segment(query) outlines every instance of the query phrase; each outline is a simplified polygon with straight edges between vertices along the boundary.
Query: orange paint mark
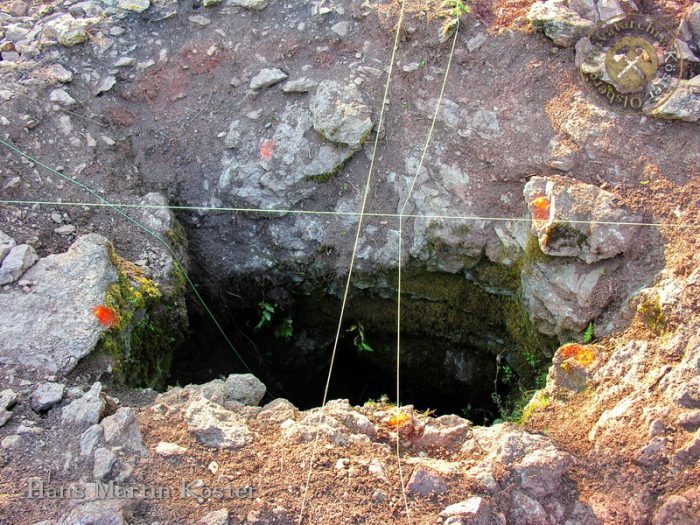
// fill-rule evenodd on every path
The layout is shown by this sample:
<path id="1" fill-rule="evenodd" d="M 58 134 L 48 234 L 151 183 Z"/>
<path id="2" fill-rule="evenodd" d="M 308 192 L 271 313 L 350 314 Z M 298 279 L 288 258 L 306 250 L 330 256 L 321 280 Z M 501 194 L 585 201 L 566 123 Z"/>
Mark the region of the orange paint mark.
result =
<path id="1" fill-rule="evenodd" d="M 401 413 L 390 416 L 387 425 L 391 428 L 400 428 L 410 421 L 410 416 L 404 413 Z"/>
<path id="2" fill-rule="evenodd" d="M 97 318 L 100 324 L 105 327 L 110 328 L 118 323 L 118 316 L 115 311 L 111 308 L 101 305 L 99 305 L 93 309 L 93 313 Z"/>
<path id="3" fill-rule="evenodd" d="M 595 360 L 596 354 L 592 349 L 587 346 L 576 343 L 570 343 L 561 347 L 558 351 L 562 359 L 565 360 L 573 358 L 574 361 L 583 366 L 588 366 Z"/>
<path id="4" fill-rule="evenodd" d="M 530 207 L 532 214 L 534 220 L 545 221 L 549 219 L 550 211 L 550 201 L 546 196 L 541 196 L 536 198 L 530 203 Z"/>
<path id="5" fill-rule="evenodd" d="M 273 155 L 275 147 L 276 146 L 274 140 L 264 139 L 261 144 L 260 149 L 260 155 L 263 160 L 269 160 Z"/>

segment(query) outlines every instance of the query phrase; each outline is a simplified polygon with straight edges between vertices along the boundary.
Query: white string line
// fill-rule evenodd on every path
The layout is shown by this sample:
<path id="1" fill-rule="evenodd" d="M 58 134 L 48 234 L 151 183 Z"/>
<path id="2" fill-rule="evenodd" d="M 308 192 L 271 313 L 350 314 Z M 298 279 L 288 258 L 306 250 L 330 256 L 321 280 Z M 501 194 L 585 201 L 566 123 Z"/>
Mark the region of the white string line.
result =
<path id="1" fill-rule="evenodd" d="M 389 64 L 386 83 L 379 116 L 379 120 L 376 129 L 371 160 L 366 180 L 362 204 L 359 214 L 351 257 L 341 307 L 330 363 L 328 374 L 324 390 L 322 404 L 320 408 L 307 476 L 302 496 L 298 525 L 302 524 L 304 517 L 304 512 L 320 435 L 320 427 L 325 412 L 331 379 L 341 332 L 355 262 L 357 253 L 364 216 L 366 210 L 377 153 L 380 135 L 384 121 L 384 117 L 388 99 L 395 60 L 397 53 L 407 0 L 402 0 L 399 17 L 396 27 L 396 33 Z"/>
<path id="2" fill-rule="evenodd" d="M 191 280 L 189 274 L 184 266 L 180 261 L 174 250 L 166 240 L 156 232 L 152 230 L 140 221 L 130 216 L 123 210 L 111 203 L 97 192 L 82 182 L 67 176 L 26 153 L 15 146 L 1 139 L 0 144 L 23 157 L 29 161 L 39 166 L 69 182 L 77 186 L 99 200 L 102 206 L 108 207 L 150 235 L 163 245 L 172 258 L 175 265 L 182 273 L 186 281 L 198 300 L 221 334 L 229 347 L 247 370 L 252 374 L 253 372 L 228 337 L 216 317 L 210 309 Z"/>
<path id="3" fill-rule="evenodd" d="M 84 202 L 66 201 L 0 199 L 0 205 L 40 205 L 45 206 L 129 208 L 142 209 L 166 209 L 176 211 L 220 212 L 270 214 L 287 215 L 336 216 L 357 217 L 361 212 L 353 211 L 308 210 L 229 207 L 216 207 L 181 205 L 122 204 L 111 202 L 109 204 Z M 363 217 L 388 218 L 405 218 L 468 221 L 517 222 L 531 223 L 533 219 L 526 217 L 497 217 L 474 215 L 414 214 L 404 214 L 385 212 L 364 212 Z M 587 220 L 570 220 L 554 220 L 552 224 L 608 225 L 615 226 L 629 226 L 660 227 L 694 229 L 700 229 L 700 224 L 688 223 L 638 222 Z"/>
<path id="4" fill-rule="evenodd" d="M 405 488 L 400 450 L 400 436 L 401 420 L 399 416 L 400 412 L 400 375 L 402 302 L 401 304 L 402 286 L 402 242 L 403 224 L 405 216 L 405 211 L 424 163 L 436 124 L 445 91 L 459 32 L 460 25 L 459 16 L 457 22 L 442 84 L 432 120 L 416 171 L 398 216 L 398 269 L 396 335 L 396 427 L 396 445 L 395 449 L 399 475 L 401 483 L 403 497 L 409 523 L 412 523 Z"/>

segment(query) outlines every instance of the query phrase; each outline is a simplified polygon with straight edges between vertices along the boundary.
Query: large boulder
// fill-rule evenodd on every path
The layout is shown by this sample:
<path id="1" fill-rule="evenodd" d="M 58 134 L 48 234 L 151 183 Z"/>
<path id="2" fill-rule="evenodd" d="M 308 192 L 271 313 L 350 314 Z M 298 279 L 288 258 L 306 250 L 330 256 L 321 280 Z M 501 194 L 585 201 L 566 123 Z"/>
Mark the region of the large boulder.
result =
<path id="1" fill-rule="evenodd" d="M 33 285 L 29 293 L 14 288 L 0 294 L 0 363 L 27 366 L 52 373 L 69 371 L 85 356 L 93 350 L 101 334 L 98 321 L 92 311 L 98 305 L 102 304 L 108 287 L 117 279 L 117 273 L 110 259 L 107 240 L 95 233 L 78 238 L 66 253 L 48 256 L 40 260 L 24 274 L 24 279 L 31 281 Z M 37 326 L 41 326 L 42 330 L 36 331 Z"/>
<path id="2" fill-rule="evenodd" d="M 531 178 L 525 186 L 523 192 L 533 216 L 533 231 L 537 236 L 540 248 L 544 254 L 560 257 L 576 257 L 589 264 L 614 257 L 628 250 L 634 242 L 640 227 L 634 224 L 642 221 L 641 217 L 633 214 L 617 202 L 614 195 L 593 185 L 537 176 Z M 543 204 L 537 209 L 537 202 L 540 198 Z M 629 226 L 620 223 L 631 223 Z"/>

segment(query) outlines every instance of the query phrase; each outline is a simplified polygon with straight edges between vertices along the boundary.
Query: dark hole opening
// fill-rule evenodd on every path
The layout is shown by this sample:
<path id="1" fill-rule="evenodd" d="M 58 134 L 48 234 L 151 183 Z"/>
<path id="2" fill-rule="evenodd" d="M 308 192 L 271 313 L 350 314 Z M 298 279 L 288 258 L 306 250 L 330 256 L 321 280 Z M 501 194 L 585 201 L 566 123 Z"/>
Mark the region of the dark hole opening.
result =
<path id="1" fill-rule="evenodd" d="M 331 315 L 303 316 L 304 308 L 299 306 L 290 314 L 276 310 L 272 322 L 257 331 L 255 327 L 260 323 L 261 307 L 244 308 L 228 306 L 217 316 L 232 343 L 254 373 L 269 388 L 264 402 L 282 396 L 303 410 L 321 405 L 329 368 L 337 320 Z M 502 410 L 523 388 L 523 382 L 507 377 L 495 353 L 423 334 L 409 332 L 402 337 L 400 401 L 402 405 L 412 404 L 419 411 L 430 410 L 435 414 L 456 414 L 467 418 L 478 424 L 489 424 L 503 415 Z M 357 328 L 361 321 L 349 316 L 343 327 L 329 388 L 328 399 L 346 398 L 356 406 L 372 400 L 396 401 L 396 336 L 392 326 L 386 326 L 382 331 L 363 329 L 363 337 L 371 351 L 362 347 Z M 199 384 L 234 373 L 243 373 L 247 370 L 200 307 L 189 301 L 191 335 L 175 352 L 169 385 Z M 286 338 L 276 330 L 288 318 L 292 319 L 292 336 Z M 347 308 L 351 315 L 358 310 L 351 300 Z M 316 308 L 323 309 L 320 303 L 311 299 Z M 495 394 L 501 399 L 501 407 L 496 401 Z M 337 301 L 333 299 L 329 302 L 336 306 Z"/>

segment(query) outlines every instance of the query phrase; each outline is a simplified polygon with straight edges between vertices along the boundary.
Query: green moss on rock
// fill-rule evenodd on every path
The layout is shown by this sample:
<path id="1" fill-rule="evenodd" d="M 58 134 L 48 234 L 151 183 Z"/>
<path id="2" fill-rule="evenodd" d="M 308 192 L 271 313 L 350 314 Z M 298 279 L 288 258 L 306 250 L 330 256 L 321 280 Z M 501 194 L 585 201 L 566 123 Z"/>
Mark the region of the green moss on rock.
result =
<path id="1" fill-rule="evenodd" d="M 174 350 L 184 338 L 186 327 L 186 312 L 184 302 L 184 275 L 177 264 L 173 265 L 172 282 L 163 286 L 146 277 L 139 267 L 121 258 L 110 247 L 110 256 L 115 267 L 118 271 L 118 280 L 108 288 L 104 304 L 117 314 L 117 322 L 100 337 L 96 350 L 110 357 L 115 379 L 131 386 L 158 388 L 163 387 L 169 374 Z"/>

